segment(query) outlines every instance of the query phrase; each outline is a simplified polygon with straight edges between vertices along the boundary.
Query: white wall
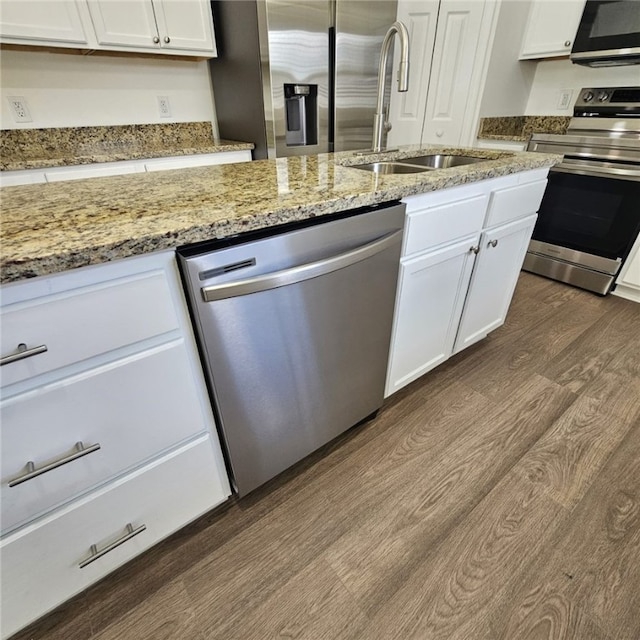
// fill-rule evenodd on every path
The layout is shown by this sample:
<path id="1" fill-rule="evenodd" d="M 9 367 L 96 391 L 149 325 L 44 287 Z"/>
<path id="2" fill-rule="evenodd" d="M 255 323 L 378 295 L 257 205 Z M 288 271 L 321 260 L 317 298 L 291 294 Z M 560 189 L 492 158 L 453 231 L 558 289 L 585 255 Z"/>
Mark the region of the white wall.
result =
<path id="1" fill-rule="evenodd" d="M 62 54 L 37 51 L 19 51 L 3 50 L 0 59 L 0 128 L 5 129 L 162 123 L 177 122 L 214 121 L 214 105 L 207 61 L 180 61 L 165 57 L 161 59 Z M 7 96 L 21 96 L 26 99 L 33 121 L 29 123 L 15 123 L 8 107 Z M 168 96 L 172 115 L 168 118 L 160 118 L 157 101 L 157 95 Z"/>
<path id="2" fill-rule="evenodd" d="M 538 62 L 531 90 L 524 115 L 571 115 L 580 88 L 593 87 L 626 86 L 638 86 L 640 82 L 640 65 L 634 65 L 615 67 L 591 68 L 573 64 L 567 59 L 553 59 Z M 569 110 L 558 110 L 559 91 L 567 89 L 573 91 Z"/>
<path id="3" fill-rule="evenodd" d="M 490 117 L 524 115 L 536 69 L 535 62 L 518 60 L 531 2 L 527 0 L 502 0 L 500 7 L 495 36 L 480 109 L 480 117 Z"/>

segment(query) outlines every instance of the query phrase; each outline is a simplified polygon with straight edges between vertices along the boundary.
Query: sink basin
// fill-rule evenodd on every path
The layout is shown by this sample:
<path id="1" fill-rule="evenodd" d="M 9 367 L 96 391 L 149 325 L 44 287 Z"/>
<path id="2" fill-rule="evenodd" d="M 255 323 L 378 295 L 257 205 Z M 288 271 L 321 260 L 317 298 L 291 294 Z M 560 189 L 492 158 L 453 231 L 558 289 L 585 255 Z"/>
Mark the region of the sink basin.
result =
<path id="1" fill-rule="evenodd" d="M 404 159 L 393 161 L 383 161 L 357 165 L 352 165 L 353 168 L 369 171 L 380 174 L 409 174 L 438 169 L 442 169 L 465 165 L 484 161 L 488 159 L 461 155 L 436 154 Z"/>
<path id="2" fill-rule="evenodd" d="M 450 168 L 484 161 L 488 159 L 461 155 L 454 155 L 437 154 L 403 159 L 402 163 L 421 166 L 433 169 Z"/>
<path id="3" fill-rule="evenodd" d="M 354 168 L 369 171 L 380 174 L 408 174 L 421 172 L 430 170 L 430 167 L 426 166 L 419 166 L 405 163 L 385 161 L 356 165 L 354 165 L 350 168 Z"/>

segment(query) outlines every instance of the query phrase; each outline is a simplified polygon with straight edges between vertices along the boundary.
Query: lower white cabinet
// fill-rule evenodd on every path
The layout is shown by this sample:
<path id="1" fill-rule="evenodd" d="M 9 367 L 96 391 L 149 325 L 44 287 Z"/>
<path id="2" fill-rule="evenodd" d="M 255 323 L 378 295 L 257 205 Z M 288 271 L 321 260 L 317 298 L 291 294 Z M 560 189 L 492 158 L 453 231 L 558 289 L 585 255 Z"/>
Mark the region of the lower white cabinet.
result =
<path id="1" fill-rule="evenodd" d="M 479 245 L 479 250 L 453 352 L 456 353 L 478 341 L 503 324 L 514 292 L 518 277 L 533 230 L 537 216 L 533 214 L 521 220 L 493 228 L 483 233 Z"/>
<path id="2" fill-rule="evenodd" d="M 636 302 L 640 302 L 640 235 L 638 235 L 628 257 L 616 279 L 615 288 L 612 292 L 613 295 L 619 296 Z"/>
<path id="3" fill-rule="evenodd" d="M 2 291 L 0 350 L 3 359 L 0 438 L 2 533 L 0 540 L 1 637 L 5 639 L 145 549 L 228 498 L 230 489 L 173 251 L 164 251 L 3 286 Z"/>
<path id="4" fill-rule="evenodd" d="M 406 198 L 407 213 L 385 394 L 388 396 L 448 359 L 451 355 L 473 344 L 504 323 L 534 225 L 546 183 L 547 169 L 498 178 L 437 192 Z"/>
<path id="5" fill-rule="evenodd" d="M 2 564 L 2 637 L 6 638 L 24 626 L 90 585 L 212 507 L 212 496 L 224 495 L 225 489 L 216 470 L 216 460 L 208 435 L 203 437 L 90 495 L 0 541 L 0 557 Z"/>

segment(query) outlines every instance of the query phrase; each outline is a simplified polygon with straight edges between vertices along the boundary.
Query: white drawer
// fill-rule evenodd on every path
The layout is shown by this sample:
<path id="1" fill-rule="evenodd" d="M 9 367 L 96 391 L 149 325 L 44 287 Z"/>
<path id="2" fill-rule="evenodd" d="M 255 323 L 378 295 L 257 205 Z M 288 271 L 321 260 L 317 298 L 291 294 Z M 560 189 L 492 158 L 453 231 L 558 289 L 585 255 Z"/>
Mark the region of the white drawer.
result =
<path id="1" fill-rule="evenodd" d="M 108 283 L 91 286 L 8 306 L 2 309 L 0 318 L 1 352 L 2 358 L 17 353 L 19 344 L 24 344 L 29 349 L 45 345 L 47 351 L 2 366 L 2 387 L 129 344 L 170 331 L 179 327 L 170 292 L 164 271 L 153 271 L 140 276 L 125 278 Z"/>
<path id="2" fill-rule="evenodd" d="M 465 236 L 478 233 L 482 228 L 487 206 L 488 196 L 484 194 L 438 206 L 429 207 L 421 210 L 415 210 L 408 214 L 403 253 L 404 257 L 435 246 L 454 241 Z"/>
<path id="3" fill-rule="evenodd" d="M 537 213 L 546 187 L 547 180 L 541 180 L 504 189 L 499 189 L 492 192 L 487 214 L 486 227 L 498 225 L 532 214 Z"/>
<path id="4" fill-rule="evenodd" d="M 1 453 L 1 522 L 4 533 L 150 459 L 206 429 L 206 425 L 192 379 L 189 361 L 182 341 L 176 341 L 0 402 L 2 429 L 0 433 Z M 8 484 L 30 472 L 26 464 L 31 460 L 37 470 L 76 454 L 76 442 L 82 442 L 85 448 L 98 444 L 101 448 L 14 486 Z"/>
<path id="5" fill-rule="evenodd" d="M 225 500 L 228 494 L 216 470 L 216 461 L 209 439 L 203 438 L 69 506 L 38 523 L 23 529 L 0 541 L 2 610 L 1 637 L 6 638 L 187 523 Z M 144 525 L 146 529 L 83 568 L 78 565 L 91 557 L 91 546 L 96 545 L 98 551 L 115 542 L 127 533 L 127 523 L 135 529 Z"/>

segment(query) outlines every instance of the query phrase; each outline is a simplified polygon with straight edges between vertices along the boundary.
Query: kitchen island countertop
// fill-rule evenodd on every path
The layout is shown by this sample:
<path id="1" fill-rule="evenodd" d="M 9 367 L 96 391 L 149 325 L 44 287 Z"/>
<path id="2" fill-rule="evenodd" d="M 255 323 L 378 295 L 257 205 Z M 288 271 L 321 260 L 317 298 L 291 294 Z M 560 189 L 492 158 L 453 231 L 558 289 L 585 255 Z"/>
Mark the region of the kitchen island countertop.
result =
<path id="1" fill-rule="evenodd" d="M 2 188 L 0 192 L 2 211 L 0 251 L 1 283 L 7 283 L 207 240 L 374 204 L 537 168 L 549 167 L 561 161 L 562 156 L 537 153 L 517 153 L 475 149 L 410 146 L 395 152 L 383 154 L 383 159 L 397 159 L 433 153 L 460 153 L 488 159 L 484 162 L 447 169 L 400 175 L 379 175 L 348 166 L 381 159 L 380 155 L 358 156 L 351 152 L 305 156 L 73 181 Z"/>

